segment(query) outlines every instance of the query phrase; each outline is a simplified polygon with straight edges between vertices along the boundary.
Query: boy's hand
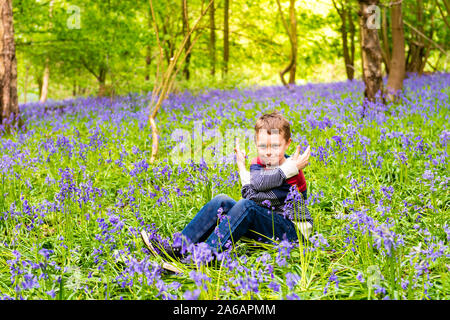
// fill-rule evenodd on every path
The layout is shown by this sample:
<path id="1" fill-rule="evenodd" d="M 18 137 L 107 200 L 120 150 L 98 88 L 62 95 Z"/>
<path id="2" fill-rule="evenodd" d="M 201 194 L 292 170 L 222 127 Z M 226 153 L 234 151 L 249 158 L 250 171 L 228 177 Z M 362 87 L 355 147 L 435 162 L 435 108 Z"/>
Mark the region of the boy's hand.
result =
<path id="1" fill-rule="evenodd" d="M 239 138 L 236 138 L 236 144 L 234 150 L 236 154 L 236 160 L 239 170 L 244 169 L 245 169 L 245 161 L 246 157 L 244 153 L 240 150 L 239 143 Z"/>
<path id="2" fill-rule="evenodd" d="M 295 161 L 296 165 L 298 170 L 301 170 L 305 168 L 305 167 L 309 165 L 310 150 L 310 146 L 309 145 L 301 156 L 300 155 L 300 146 L 297 146 L 296 150 L 293 156 L 292 155 L 292 160 Z"/>

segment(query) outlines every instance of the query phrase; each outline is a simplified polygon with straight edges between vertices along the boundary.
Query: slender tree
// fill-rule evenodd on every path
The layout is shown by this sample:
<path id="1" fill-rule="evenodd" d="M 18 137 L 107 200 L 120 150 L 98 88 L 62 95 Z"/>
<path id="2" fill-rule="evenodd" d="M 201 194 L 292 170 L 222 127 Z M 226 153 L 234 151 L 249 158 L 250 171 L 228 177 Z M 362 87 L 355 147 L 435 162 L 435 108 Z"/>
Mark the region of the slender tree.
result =
<path id="1" fill-rule="evenodd" d="M 188 9 L 187 0 L 181 0 L 182 4 L 182 11 L 183 31 L 183 35 L 189 33 Z M 190 35 L 188 35 L 185 48 L 186 52 L 186 58 L 185 60 L 183 72 L 186 80 L 189 80 L 190 76 L 189 68 L 189 64 L 191 55 L 191 53 L 187 51 L 190 46 L 191 40 Z"/>
<path id="2" fill-rule="evenodd" d="M 415 13 L 416 11 L 415 27 L 405 23 L 411 30 L 411 37 L 407 38 L 408 50 L 406 60 L 406 72 L 422 74 L 426 63 L 430 54 L 432 45 L 434 45 L 433 37 L 434 29 L 434 15 L 437 2 L 431 2 L 431 8 L 428 8 L 429 15 L 426 15 L 425 4 L 423 0 L 415 0 Z M 427 33 L 425 28 L 426 24 L 430 26 Z"/>
<path id="3" fill-rule="evenodd" d="M 355 36 L 355 30 L 352 13 L 349 4 L 346 0 L 337 2 L 333 0 L 333 4 L 341 20 L 341 26 L 340 30 L 342 39 L 343 53 L 347 77 L 349 80 L 353 80 L 354 76 L 354 60 L 355 46 L 354 42 Z M 350 42 L 350 49 L 349 46 L 349 40 Z"/>
<path id="4" fill-rule="evenodd" d="M 356 35 L 355 24 L 353 18 L 352 10 L 350 6 L 347 8 L 347 12 L 349 27 L 350 48 L 350 54 L 349 65 L 345 67 L 352 69 L 352 73 L 350 73 L 351 77 L 352 80 L 354 76 L 355 67 L 354 63 L 355 55 L 355 33 Z"/>
<path id="5" fill-rule="evenodd" d="M 40 97 L 39 101 L 42 103 L 45 103 L 47 99 L 48 95 L 48 91 L 50 75 L 49 61 L 49 57 L 47 56 L 45 59 L 44 71 L 43 74 L 42 81 L 40 82 L 41 86 L 40 91 Z"/>
<path id="6" fill-rule="evenodd" d="M 27 103 L 28 84 L 29 72 L 30 66 L 28 63 L 25 68 L 26 68 L 25 71 L 24 84 L 23 89 L 24 103 Z"/>
<path id="7" fill-rule="evenodd" d="M 150 74 L 151 58 L 152 51 L 151 53 L 151 47 L 149 43 L 147 43 L 146 46 L 146 55 L 145 60 L 146 70 L 145 79 L 147 82 L 150 78 Z M 153 28 L 152 27 L 152 23 L 151 10 L 149 6 L 148 26 L 149 29 Z"/>
<path id="8" fill-rule="evenodd" d="M 378 8 L 379 2 L 378 0 L 358 0 L 360 7 L 359 13 L 360 19 L 361 42 L 363 69 L 363 77 L 365 84 L 365 88 L 364 95 L 367 100 L 374 102 L 376 99 L 376 95 L 383 92 L 383 85 L 381 67 L 382 57 L 380 44 L 377 29 L 377 23 L 376 8 Z"/>
<path id="9" fill-rule="evenodd" d="M 397 94 L 403 87 L 403 82 L 405 75 L 405 66 L 406 62 L 405 51 L 405 44 L 402 14 L 402 4 L 400 1 L 391 5 L 390 11 L 391 11 L 392 40 L 392 56 L 389 69 L 390 70 L 387 85 L 387 96 L 389 100 L 393 100 Z"/>
<path id="10" fill-rule="evenodd" d="M 152 15 L 153 23 L 158 49 L 156 77 L 149 106 L 150 112 L 149 117 L 149 121 L 152 131 L 152 149 L 150 163 L 154 163 L 156 159 L 158 151 L 158 130 L 155 119 L 162 103 L 168 96 L 172 90 L 175 78 L 182 65 L 185 61 L 187 56 L 191 51 L 201 32 L 197 32 L 197 33 L 187 49 L 185 49 L 187 45 L 188 39 L 194 31 L 198 31 L 198 25 L 201 20 L 208 10 L 213 0 L 210 1 L 205 9 L 201 11 L 199 16 L 192 26 L 185 35 L 180 45 L 176 49 L 173 56 L 170 60 L 167 67 L 164 66 L 163 55 L 163 50 L 159 35 L 159 30 L 155 15 L 155 12 L 152 0 L 149 0 Z M 183 50 L 186 53 L 182 56 Z"/>
<path id="11" fill-rule="evenodd" d="M 280 77 L 283 84 L 288 87 L 295 84 L 296 63 L 297 57 L 297 30 L 296 23 L 295 4 L 295 0 L 290 0 L 289 15 L 289 24 L 284 18 L 281 6 L 280 0 L 277 0 L 278 7 L 280 15 L 282 22 L 289 39 L 291 47 L 290 57 L 290 61 L 287 67 L 280 72 Z M 284 75 L 289 71 L 289 86 L 284 77 Z"/>
<path id="12" fill-rule="evenodd" d="M 423 39 L 418 32 L 414 32 L 408 42 L 409 46 L 406 67 L 406 72 L 413 72 L 418 73 L 420 70 L 420 65 L 422 64 L 422 60 L 425 53 L 425 44 Z M 424 34 L 424 11 L 423 0 L 415 0 L 416 6 L 416 27 L 418 31 L 422 34 Z"/>
<path id="13" fill-rule="evenodd" d="M 48 92 L 50 76 L 50 60 L 47 52 L 46 55 L 44 63 L 44 69 L 43 76 L 41 84 L 42 86 L 40 90 L 40 100 L 39 98 L 40 103 L 45 103 L 48 97 Z M 49 29 L 51 30 L 53 26 L 52 19 L 53 4 L 53 0 L 49 0 L 49 17 L 50 27 Z"/>
<path id="14" fill-rule="evenodd" d="M 383 63 L 385 67 L 386 74 L 388 75 L 389 73 L 389 67 L 391 62 L 390 51 L 390 44 L 388 34 L 389 27 L 388 26 L 388 21 L 386 12 L 388 8 L 387 6 L 382 6 L 381 8 L 382 20 L 381 28 L 382 42 L 382 55 Z"/>
<path id="15" fill-rule="evenodd" d="M 448 0 L 443 0 L 443 9 L 441 6 L 439 2 L 439 0 L 435 0 L 435 2 L 437 6 L 443 20 L 447 27 L 450 29 L 450 22 L 449 18 L 450 12 L 450 1 Z M 446 13 L 443 12 L 445 11 Z"/>
<path id="16" fill-rule="evenodd" d="M 1 94 L 0 105 L 0 122 L 4 127 L 5 131 L 10 132 L 15 125 L 20 125 L 17 89 L 17 65 L 14 38 L 13 13 L 12 8 L 12 0 L 0 0 L 0 13 L 1 17 L 0 34 L 0 49 L 1 53 L 0 58 L 0 90 Z"/>
<path id="17" fill-rule="evenodd" d="M 210 73 L 213 77 L 215 75 L 216 57 L 216 46 L 215 25 L 215 11 L 214 2 L 213 0 L 210 9 L 210 44 L 209 48 L 210 52 L 210 65 L 211 65 Z"/>
<path id="18" fill-rule="evenodd" d="M 222 77 L 226 74 L 228 73 L 229 53 L 229 0 L 224 0 L 224 23 L 223 44 L 223 62 Z"/>

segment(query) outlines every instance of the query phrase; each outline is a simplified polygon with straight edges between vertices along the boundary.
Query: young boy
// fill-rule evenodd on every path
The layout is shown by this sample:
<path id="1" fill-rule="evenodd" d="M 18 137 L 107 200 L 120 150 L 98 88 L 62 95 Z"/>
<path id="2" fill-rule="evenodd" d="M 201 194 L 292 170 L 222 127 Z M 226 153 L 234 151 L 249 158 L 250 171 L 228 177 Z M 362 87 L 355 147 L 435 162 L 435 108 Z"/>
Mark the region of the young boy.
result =
<path id="1" fill-rule="evenodd" d="M 180 234 L 189 242 L 194 243 L 205 242 L 212 251 L 223 251 L 230 242 L 235 243 L 243 236 L 253 239 L 269 242 L 273 239 L 281 239 L 285 238 L 290 241 L 298 240 L 295 224 L 299 229 L 302 235 L 307 237 L 312 229 L 313 221 L 305 204 L 306 196 L 306 182 L 302 171 L 308 164 L 310 153 L 310 147 L 299 157 L 300 145 L 291 158 L 285 153 L 291 142 L 290 124 L 279 112 L 265 114 L 258 119 L 255 126 L 255 139 L 258 157 L 252 160 L 250 167 L 250 172 L 245 169 L 245 156 L 239 148 L 239 139 L 237 139 L 235 149 L 237 165 L 239 170 L 242 187 L 241 191 L 243 199 L 237 201 L 224 194 L 219 194 L 206 204 L 202 208 Z M 170 256 L 174 258 L 183 258 L 181 247 L 168 245 L 156 239 L 150 239 L 153 245 L 165 251 Z M 293 197 L 291 206 L 285 206 L 290 191 L 295 188 L 301 192 L 300 196 Z"/>

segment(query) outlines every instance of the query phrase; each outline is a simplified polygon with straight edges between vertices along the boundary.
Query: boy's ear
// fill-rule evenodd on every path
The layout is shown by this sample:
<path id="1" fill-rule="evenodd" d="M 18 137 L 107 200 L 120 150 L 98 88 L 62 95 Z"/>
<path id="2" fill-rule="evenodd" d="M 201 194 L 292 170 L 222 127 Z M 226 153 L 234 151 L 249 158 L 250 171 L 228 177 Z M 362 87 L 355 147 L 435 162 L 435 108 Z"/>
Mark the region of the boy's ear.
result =
<path id="1" fill-rule="evenodd" d="M 289 147 L 289 146 L 292 141 L 292 140 L 290 137 L 289 140 L 287 142 L 287 147 Z"/>

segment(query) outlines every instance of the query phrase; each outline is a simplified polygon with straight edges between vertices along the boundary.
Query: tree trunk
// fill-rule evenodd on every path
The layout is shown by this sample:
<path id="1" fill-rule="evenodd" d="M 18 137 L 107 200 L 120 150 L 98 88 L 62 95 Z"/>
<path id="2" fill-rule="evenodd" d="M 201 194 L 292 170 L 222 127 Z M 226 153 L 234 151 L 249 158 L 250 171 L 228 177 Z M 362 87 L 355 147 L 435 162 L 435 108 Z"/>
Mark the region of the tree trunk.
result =
<path id="1" fill-rule="evenodd" d="M 50 57 L 46 56 L 45 63 L 44 71 L 43 75 L 42 86 L 40 94 L 40 103 L 44 103 L 46 102 L 48 97 L 49 79 L 50 74 L 49 63 L 49 58 Z M 50 31 L 53 27 L 53 23 L 52 21 L 53 15 L 52 13 L 53 9 L 53 0 L 49 0 L 49 11 Z"/>
<path id="2" fill-rule="evenodd" d="M 431 45 L 429 42 L 426 46 L 424 55 L 419 68 L 419 74 L 422 74 L 426 65 L 428 59 L 431 51 Z M 430 32 L 431 32 L 430 38 L 432 38 L 433 31 L 433 27 Z"/>
<path id="3" fill-rule="evenodd" d="M 226 74 L 228 73 L 229 52 L 229 0 L 224 0 L 224 37 L 223 35 L 224 41 L 223 45 L 224 47 L 223 51 L 224 49 L 223 55 L 224 53 L 223 60 L 223 64 L 222 77 Z"/>
<path id="4" fill-rule="evenodd" d="M 167 28 L 166 23 L 163 23 L 162 26 L 163 33 L 166 35 L 171 35 L 171 38 L 167 38 L 167 40 L 164 40 L 167 42 L 167 46 L 164 46 L 164 50 L 167 64 L 170 64 L 171 57 L 172 59 L 174 55 L 174 50 L 175 36 L 170 33 Z M 168 23 L 167 20 L 166 18 L 166 22 Z"/>
<path id="5" fill-rule="evenodd" d="M 98 74 L 95 69 L 94 71 L 95 68 L 91 67 L 86 59 L 82 56 L 80 60 L 80 61 L 85 68 L 97 79 L 99 86 L 98 95 L 101 96 L 105 96 L 107 92 L 107 88 L 105 84 L 106 82 L 106 76 L 108 72 L 107 63 L 103 62 L 100 62 Z M 106 60 L 109 59 L 107 55 Z"/>
<path id="6" fill-rule="evenodd" d="M 151 57 L 151 48 L 149 44 L 147 44 L 146 47 L 146 56 L 145 60 L 146 68 L 145 81 L 149 81 L 150 77 L 150 73 Z M 151 11 L 149 7 L 149 11 L 148 26 L 150 30 L 152 28 L 151 19 Z"/>
<path id="7" fill-rule="evenodd" d="M 374 103 L 376 99 L 376 95 L 383 92 L 383 85 L 381 68 L 382 56 L 377 29 L 372 24 L 374 12 L 368 9 L 371 6 L 378 6 L 379 2 L 378 0 L 358 0 L 360 6 L 360 10 L 358 13 L 360 16 L 361 43 L 362 49 L 363 71 L 365 86 L 364 97 Z"/>
<path id="8" fill-rule="evenodd" d="M 42 85 L 40 95 L 40 103 L 45 103 L 47 99 L 48 95 L 49 77 L 50 73 L 49 66 L 49 61 L 48 56 L 46 59 L 44 71 L 42 79 Z"/>
<path id="9" fill-rule="evenodd" d="M 403 82 L 405 75 L 405 65 L 406 61 L 405 52 L 405 45 L 401 2 L 397 2 L 391 6 L 391 17 L 392 39 L 393 46 L 391 62 L 389 70 L 390 71 L 387 83 L 387 94 L 390 101 L 394 100 L 398 93 L 403 87 Z"/>
<path id="10" fill-rule="evenodd" d="M 147 82 L 150 78 L 150 74 L 151 58 L 151 49 L 150 45 L 147 45 L 146 48 L 147 49 L 145 62 L 146 66 L 146 70 L 145 79 Z"/>
<path id="11" fill-rule="evenodd" d="M 30 65 L 27 65 L 26 67 L 24 83 L 24 103 L 27 103 L 27 99 L 28 83 L 29 73 Z"/>
<path id="12" fill-rule="evenodd" d="M 350 40 L 350 60 L 349 64 L 346 68 L 350 68 L 351 72 L 349 74 L 349 80 L 353 80 L 354 78 L 355 67 L 354 66 L 355 46 L 355 28 L 353 20 L 352 12 L 351 8 L 347 8 L 347 12 L 349 24 Z"/>
<path id="13" fill-rule="evenodd" d="M 107 71 L 106 67 L 101 67 L 100 66 L 99 75 L 97 79 L 99 83 L 99 87 L 98 96 L 103 97 L 107 95 L 108 94 L 107 89 L 105 84 L 106 82 L 106 77 Z"/>
<path id="14" fill-rule="evenodd" d="M 450 15 L 450 1 L 448 0 L 444 0 L 444 5 L 443 9 L 440 5 L 438 0 L 435 0 L 435 3 L 438 8 L 438 9 L 443 20 L 449 29 L 450 29 L 450 22 L 447 20 Z M 444 14 L 444 9 L 446 10 L 446 14 Z"/>
<path id="15" fill-rule="evenodd" d="M 291 54 L 290 61 L 288 65 L 285 69 L 280 72 L 280 78 L 284 86 L 288 87 L 292 84 L 295 84 L 296 58 L 297 60 L 297 34 L 296 29 L 295 6 L 295 0 L 290 0 L 289 26 L 284 17 L 282 10 L 280 0 L 277 0 L 278 7 L 281 19 L 283 23 L 285 30 L 288 35 L 291 46 Z M 290 74 L 289 81 L 289 85 L 284 78 L 284 76 L 288 71 Z"/>
<path id="16" fill-rule="evenodd" d="M 291 36 L 292 40 L 291 53 L 292 66 L 290 69 L 289 84 L 291 85 L 295 85 L 296 64 L 297 58 L 297 50 L 298 46 L 297 41 L 297 28 L 295 10 L 295 0 L 290 0 L 290 18 Z"/>
<path id="17" fill-rule="evenodd" d="M 431 42 L 428 41 L 426 46 L 425 49 L 424 55 L 423 55 L 419 69 L 419 74 L 422 74 L 424 70 L 425 66 L 430 54 L 431 48 Z M 434 31 L 435 30 L 434 21 L 434 15 L 433 13 L 435 9 L 435 7 L 438 3 L 436 2 L 435 1 L 431 11 L 432 13 L 430 20 L 431 20 L 430 25 L 430 33 L 428 36 L 430 40 L 432 40 Z"/>
<path id="18" fill-rule="evenodd" d="M 159 37 L 159 33 L 153 8 L 152 0 L 149 0 L 151 8 L 152 16 L 157 43 L 159 50 L 159 54 L 156 65 L 157 70 L 156 75 L 154 88 L 153 88 L 151 100 L 149 104 L 150 114 L 148 119 L 152 130 L 152 149 L 150 163 L 154 163 L 158 152 L 159 134 L 155 120 L 162 103 L 168 96 L 171 91 L 176 75 L 178 71 L 177 64 L 180 58 L 180 63 L 184 63 L 187 54 L 190 52 L 200 33 L 196 35 L 187 51 L 185 49 L 187 39 L 192 33 L 194 31 L 198 29 L 198 24 L 209 8 L 213 1 L 211 0 L 206 8 L 194 23 L 192 28 L 185 34 L 181 45 L 178 47 L 174 56 L 171 60 L 166 70 L 163 70 L 164 67 L 162 62 L 163 58 L 163 51 Z M 181 58 L 182 51 L 185 51 L 185 56 Z"/>
<path id="19" fill-rule="evenodd" d="M 75 97 L 76 97 L 77 93 L 77 81 L 75 78 L 73 82 L 72 96 Z"/>
<path id="20" fill-rule="evenodd" d="M 390 53 L 390 49 L 388 37 L 388 26 L 386 13 L 387 7 L 384 7 L 380 10 L 382 10 L 382 36 L 383 42 L 382 55 L 383 61 L 385 68 L 386 73 L 388 76 L 390 71 L 389 69 L 391 61 Z"/>
<path id="21" fill-rule="evenodd" d="M 106 95 L 106 91 L 105 82 L 103 81 L 99 81 L 99 85 L 98 96 L 100 97 L 104 97 Z"/>
<path id="22" fill-rule="evenodd" d="M 0 56 L 0 88 L 1 92 L 0 107 L 0 124 L 5 126 L 5 131 L 8 132 L 17 124 L 20 126 L 17 87 L 17 64 L 15 50 L 13 21 L 12 0 L 0 0 L 0 14 L 1 18 L 0 31 L 0 50 L 2 54 Z"/>
<path id="23" fill-rule="evenodd" d="M 349 52 L 348 43 L 347 29 L 346 24 L 347 16 L 344 11 L 342 18 L 341 33 L 343 45 L 343 51 L 344 61 L 346 69 L 347 78 L 350 80 L 353 79 L 353 70 L 349 67 L 350 65 L 350 56 Z"/>
<path id="24" fill-rule="evenodd" d="M 216 47 L 215 26 L 215 14 L 214 1 L 213 1 L 210 8 L 210 59 L 211 69 L 210 73 L 213 77 L 215 75 L 216 55 L 216 50 L 215 45 Z"/>
<path id="25" fill-rule="evenodd" d="M 415 32 L 408 43 L 409 45 L 408 55 L 406 63 L 406 72 L 413 73 L 419 73 L 422 64 L 422 60 L 425 54 L 425 46 L 424 41 L 420 35 Z M 416 13 L 417 29 L 424 35 L 423 20 L 423 0 L 417 0 L 416 3 L 417 9 Z"/>
<path id="26" fill-rule="evenodd" d="M 39 74 L 35 76 L 37 82 L 39 93 L 39 97 L 41 96 L 42 92 L 42 74 L 39 73 Z"/>
<path id="27" fill-rule="evenodd" d="M 188 33 L 189 31 L 188 11 L 187 0 L 181 0 L 182 4 L 182 8 L 183 32 L 184 35 Z M 186 59 L 183 70 L 184 75 L 186 80 L 189 80 L 190 76 L 189 67 L 190 55 L 191 55 L 190 51 L 189 54 L 187 51 L 190 46 L 191 41 L 190 39 L 190 35 L 189 37 L 188 35 L 185 49 L 186 51 Z"/>
<path id="28" fill-rule="evenodd" d="M 359 31 L 359 44 L 361 56 L 361 78 L 364 83 L 367 81 L 365 81 L 364 68 L 364 60 L 363 49 L 362 42 L 363 44 L 362 36 L 363 38 L 362 34 L 361 19 L 360 17 L 359 22 L 360 26 Z"/>
<path id="29" fill-rule="evenodd" d="M 333 0 L 333 4 L 341 19 L 341 34 L 343 50 L 343 54 L 345 66 L 347 77 L 351 81 L 354 77 L 354 33 L 355 35 L 354 25 L 352 20 L 351 11 L 347 6 L 346 2 L 340 2 L 341 6 L 339 7 L 336 2 Z M 348 41 L 349 36 L 348 33 L 350 31 L 351 50 L 349 50 Z M 347 29 L 347 27 L 347 20 L 349 25 Z"/>

